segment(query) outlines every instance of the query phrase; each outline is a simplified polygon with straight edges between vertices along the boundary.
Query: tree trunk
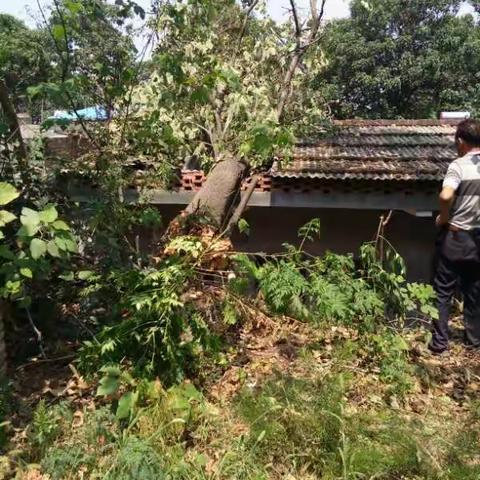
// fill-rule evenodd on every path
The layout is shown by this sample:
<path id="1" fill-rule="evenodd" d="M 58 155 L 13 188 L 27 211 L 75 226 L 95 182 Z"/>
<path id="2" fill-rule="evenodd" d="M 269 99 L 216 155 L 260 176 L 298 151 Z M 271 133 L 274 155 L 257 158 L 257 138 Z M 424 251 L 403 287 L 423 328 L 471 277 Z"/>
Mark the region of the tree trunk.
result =
<path id="1" fill-rule="evenodd" d="M 221 229 L 225 226 L 233 212 L 233 207 L 236 199 L 239 194 L 242 180 L 247 169 L 247 165 L 231 157 L 217 163 L 208 176 L 206 182 L 186 209 L 186 214 L 198 214 L 207 216 L 212 222 L 214 227 Z"/>
<path id="2" fill-rule="evenodd" d="M 8 89 L 4 81 L 0 78 L 0 105 L 8 123 L 11 139 L 17 141 L 17 146 L 18 160 L 21 168 L 26 167 L 27 161 L 27 150 L 24 143 L 20 128 L 20 125 L 15 110 L 14 106 L 11 102 Z"/>
<path id="3" fill-rule="evenodd" d="M 6 351 L 5 332 L 6 308 L 4 302 L 0 301 L 0 381 L 6 377 L 7 371 L 7 356 Z"/>

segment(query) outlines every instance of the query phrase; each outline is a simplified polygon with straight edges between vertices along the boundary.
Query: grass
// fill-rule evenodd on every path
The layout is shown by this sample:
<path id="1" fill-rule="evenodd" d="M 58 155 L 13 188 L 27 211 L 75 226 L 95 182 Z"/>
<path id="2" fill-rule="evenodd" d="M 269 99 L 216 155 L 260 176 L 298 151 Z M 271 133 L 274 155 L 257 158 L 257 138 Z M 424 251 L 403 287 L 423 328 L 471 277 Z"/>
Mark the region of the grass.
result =
<path id="1" fill-rule="evenodd" d="M 158 383 L 157 394 L 137 408 L 129 420 L 116 420 L 113 406 L 96 401 L 80 410 L 72 404 L 64 403 L 48 407 L 43 401 L 38 404 L 26 433 L 26 439 L 14 453 L 0 459 L 3 469 L 7 458 L 10 463 L 10 473 L 3 478 L 31 479 L 26 472 L 34 468 L 42 480 L 104 479 L 109 480 L 159 479 L 190 480 L 458 480 L 478 480 L 480 476 L 480 456 L 478 452 L 480 425 L 480 402 L 473 396 L 459 400 L 447 391 L 441 393 L 442 376 L 428 376 L 428 365 L 419 366 L 409 357 L 404 341 L 387 331 L 366 343 L 349 330 L 323 327 L 325 331 L 291 361 L 288 371 L 274 371 L 253 381 L 246 364 L 243 386 L 232 399 L 216 400 L 187 383 L 165 390 Z"/>

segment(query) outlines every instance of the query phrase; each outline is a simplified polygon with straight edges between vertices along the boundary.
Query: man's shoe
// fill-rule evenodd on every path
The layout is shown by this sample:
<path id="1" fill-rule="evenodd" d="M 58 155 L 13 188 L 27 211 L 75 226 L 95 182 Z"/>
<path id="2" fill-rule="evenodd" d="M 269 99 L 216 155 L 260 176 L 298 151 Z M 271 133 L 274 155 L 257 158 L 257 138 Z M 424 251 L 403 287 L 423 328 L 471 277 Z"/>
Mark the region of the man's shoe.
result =
<path id="1" fill-rule="evenodd" d="M 441 355 L 447 351 L 448 349 L 448 347 L 437 347 L 431 344 L 428 345 L 428 350 L 432 353 L 436 355 Z"/>

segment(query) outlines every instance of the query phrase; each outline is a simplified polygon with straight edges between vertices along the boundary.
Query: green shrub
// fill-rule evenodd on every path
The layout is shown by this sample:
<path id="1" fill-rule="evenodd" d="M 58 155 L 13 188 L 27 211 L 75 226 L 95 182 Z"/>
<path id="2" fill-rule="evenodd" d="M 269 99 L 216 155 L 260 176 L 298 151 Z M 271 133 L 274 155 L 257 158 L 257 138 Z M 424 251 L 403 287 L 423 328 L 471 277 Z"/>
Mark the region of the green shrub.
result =
<path id="1" fill-rule="evenodd" d="M 80 363 L 86 369 L 98 368 L 99 363 L 119 363 L 123 361 L 131 362 L 139 375 L 155 376 L 160 375 L 167 384 L 178 382 L 184 378 L 189 369 L 193 370 L 196 363 L 195 358 L 205 352 L 214 354 L 218 349 L 217 337 L 211 333 L 204 318 L 193 302 L 182 297 L 195 275 L 192 265 L 186 265 L 179 259 L 170 259 L 155 268 L 110 275 L 109 281 L 115 283 L 119 292 L 120 304 L 116 310 L 119 314 L 113 318 L 111 324 L 104 327 L 97 336 L 96 341 L 87 341 L 81 353 Z"/>

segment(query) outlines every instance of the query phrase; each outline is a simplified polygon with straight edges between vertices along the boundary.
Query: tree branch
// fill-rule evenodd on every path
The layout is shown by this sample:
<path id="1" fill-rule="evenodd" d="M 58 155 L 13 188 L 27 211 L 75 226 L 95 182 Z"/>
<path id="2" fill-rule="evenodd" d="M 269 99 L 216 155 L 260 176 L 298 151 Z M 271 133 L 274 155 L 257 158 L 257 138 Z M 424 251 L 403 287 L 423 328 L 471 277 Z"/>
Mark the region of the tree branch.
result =
<path id="1" fill-rule="evenodd" d="M 295 33 L 297 42 L 297 46 L 301 46 L 302 30 L 300 24 L 297 6 L 296 5 L 295 0 L 290 0 L 291 9 L 295 27 Z"/>
<path id="2" fill-rule="evenodd" d="M 245 13 L 245 17 L 242 28 L 239 38 L 238 44 L 237 51 L 240 46 L 245 35 L 249 20 L 252 13 L 258 4 L 260 0 L 254 0 L 248 8 L 246 12 Z"/>
<path id="3" fill-rule="evenodd" d="M 325 10 L 326 0 L 322 0 L 320 11 L 317 8 L 317 0 L 310 0 L 311 20 L 312 23 L 310 33 L 304 42 L 302 38 L 303 36 L 298 15 L 298 11 L 296 7 L 295 0 L 290 0 L 295 27 L 295 37 L 297 46 L 294 52 L 284 78 L 280 91 L 280 97 L 277 106 L 276 118 L 278 122 L 281 122 L 287 104 L 290 99 L 292 92 L 292 81 L 303 57 L 308 50 L 310 46 L 318 41 L 318 34 Z"/>
<path id="4" fill-rule="evenodd" d="M 17 141 L 18 145 L 17 150 L 18 158 L 22 176 L 25 172 L 27 165 L 27 151 L 21 132 L 19 121 L 13 104 L 10 98 L 8 88 L 3 79 L 0 78 L 0 106 L 3 111 L 9 126 L 10 136 L 13 139 Z"/>
<path id="5" fill-rule="evenodd" d="M 317 4 L 317 0 L 310 0 L 310 6 L 312 21 L 313 23 L 310 37 L 309 42 L 313 42 L 317 36 L 325 11 L 326 0 L 322 0 L 320 11 L 318 14 Z"/>
<path id="6" fill-rule="evenodd" d="M 55 48 L 62 62 L 62 76 L 61 83 L 65 84 L 66 79 L 70 65 L 70 50 L 65 19 L 64 18 L 59 7 L 57 0 L 53 0 L 58 15 L 62 24 L 66 51 L 66 59 L 65 59 L 62 51 L 58 44 L 51 28 L 47 20 L 44 12 L 39 0 L 36 1 L 43 20 L 55 46 Z M 93 136 L 88 129 L 83 119 L 79 114 L 76 108 L 73 98 L 66 88 L 64 92 L 71 109 L 75 115 L 84 133 L 101 154 L 102 150 Z"/>
<path id="7" fill-rule="evenodd" d="M 250 183 L 239 204 L 235 210 L 233 214 L 228 223 L 225 233 L 228 237 L 230 235 L 234 227 L 236 226 L 244 212 L 247 207 L 251 197 L 254 192 L 260 178 L 259 174 L 252 177 L 252 178 Z"/>

